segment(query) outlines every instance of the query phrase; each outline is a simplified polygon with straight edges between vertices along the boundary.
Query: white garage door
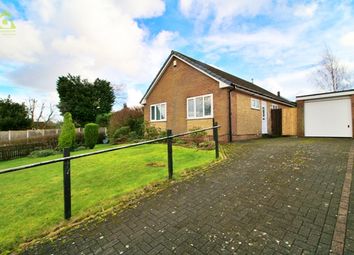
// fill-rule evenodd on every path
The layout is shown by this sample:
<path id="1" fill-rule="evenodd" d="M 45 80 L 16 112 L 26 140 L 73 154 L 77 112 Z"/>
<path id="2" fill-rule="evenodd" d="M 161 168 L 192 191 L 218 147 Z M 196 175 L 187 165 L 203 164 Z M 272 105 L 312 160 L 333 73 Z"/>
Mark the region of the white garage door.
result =
<path id="1" fill-rule="evenodd" d="M 337 99 L 324 99 L 316 101 L 306 101 L 304 107 L 304 113 L 305 117 L 304 121 L 305 129 L 305 136 L 326 137 L 352 137 L 351 108 L 351 102 L 350 98 L 339 98 Z"/>

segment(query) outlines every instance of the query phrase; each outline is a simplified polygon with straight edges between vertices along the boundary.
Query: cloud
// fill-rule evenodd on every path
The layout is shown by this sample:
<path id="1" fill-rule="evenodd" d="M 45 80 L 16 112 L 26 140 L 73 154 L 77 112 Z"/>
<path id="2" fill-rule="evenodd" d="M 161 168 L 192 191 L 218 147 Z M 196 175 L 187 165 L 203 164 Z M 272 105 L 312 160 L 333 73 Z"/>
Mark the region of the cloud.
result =
<path id="1" fill-rule="evenodd" d="M 140 90 L 133 88 L 128 88 L 127 91 L 127 106 L 130 107 L 136 106 L 140 106 L 140 100 L 142 99 L 143 95 L 143 94 Z"/>
<path id="2" fill-rule="evenodd" d="M 349 32 L 343 35 L 340 39 L 341 44 L 346 47 L 350 47 L 354 48 L 354 31 L 350 32 Z"/>
<path id="3" fill-rule="evenodd" d="M 317 92 L 321 92 L 322 90 L 314 85 L 311 80 L 311 77 L 315 69 L 311 68 L 306 70 L 305 70 L 274 74 L 266 78 L 259 81 L 259 83 L 261 86 L 275 94 L 280 90 L 281 96 L 282 96 L 291 100 L 296 100 L 296 96 L 299 95 L 309 94 Z"/>
<path id="4" fill-rule="evenodd" d="M 221 0 L 216 1 L 214 0 L 180 0 L 179 5 L 180 10 L 185 17 L 191 18 L 195 20 L 199 23 L 205 22 L 209 17 L 213 17 L 212 25 L 212 29 L 217 29 L 221 27 L 221 25 L 225 26 L 225 23 L 229 23 L 234 17 L 240 16 L 247 17 L 251 16 L 251 17 L 255 16 L 263 11 L 265 11 L 271 2 L 270 0 L 258 0 L 256 5 L 253 1 L 241 0 L 237 1 Z"/>
<path id="5" fill-rule="evenodd" d="M 140 26 L 137 20 L 156 17 L 162 15 L 165 10 L 165 3 L 160 0 L 155 0 L 143 2 L 135 0 L 116 1 L 112 0 L 102 1 L 97 0 L 87 1 L 83 0 L 59 1 L 36 0 L 23 3 L 26 19 L 22 18 L 15 19 L 16 33 L 12 38 L 0 38 L 2 46 L 5 42 L 6 47 L 0 47 L 0 58 L 10 60 L 18 65 L 12 72 L 5 72 L 6 77 L 11 83 L 28 89 L 51 93 L 55 90 L 57 77 L 71 73 L 91 80 L 97 77 L 103 78 L 117 84 L 123 83 L 129 85 L 143 84 L 151 80 L 158 70 L 162 61 L 166 58 L 173 45 L 178 34 L 172 31 L 163 30 L 153 34 L 145 27 Z"/>
<path id="6" fill-rule="evenodd" d="M 303 4 L 299 4 L 299 5 L 295 7 L 294 14 L 295 16 L 302 17 L 307 17 L 305 18 L 313 17 L 318 7 L 318 4 L 316 3 L 312 3 L 307 5 Z"/>
<path id="7" fill-rule="evenodd" d="M 269 57 L 273 56 L 275 52 L 278 52 L 285 48 L 291 47 L 295 42 L 297 37 L 297 33 L 293 30 L 291 33 L 287 32 L 283 32 L 279 30 L 272 28 L 264 28 L 254 32 L 233 32 L 218 34 L 214 34 L 203 37 L 200 41 L 200 44 L 203 45 L 204 51 L 208 52 L 212 51 L 231 52 L 240 51 L 241 54 L 252 54 L 257 56 L 258 58 L 263 57 Z"/>
<path id="8" fill-rule="evenodd" d="M 44 51 L 44 47 L 43 43 L 40 38 L 40 31 L 37 29 L 29 22 L 21 20 L 18 20 L 15 22 L 16 28 L 13 33 L 0 33 L 0 40 L 1 44 L 0 51 L 0 57 L 1 61 L 6 61 L 26 63 L 31 63 L 35 62 L 38 56 Z"/>
<path id="9" fill-rule="evenodd" d="M 354 47 L 354 33 L 350 24 L 354 24 L 353 7 L 348 1 L 344 1 L 335 3 L 319 1 L 310 3 L 281 1 L 262 1 L 259 6 L 251 6 L 245 1 L 229 1 L 230 7 L 223 1 L 211 2 L 207 0 L 203 3 L 196 0 L 180 0 L 180 11 L 197 26 L 202 26 L 196 34 L 196 46 L 211 63 L 222 67 L 226 67 L 236 75 L 252 77 L 261 82 L 257 83 L 273 92 L 282 91 L 284 96 L 295 99 L 295 95 L 319 91 L 310 80 L 311 73 L 318 64 L 323 50 L 326 46 L 332 49 L 337 57 L 351 69 L 354 64 L 354 52 L 347 49 Z"/>

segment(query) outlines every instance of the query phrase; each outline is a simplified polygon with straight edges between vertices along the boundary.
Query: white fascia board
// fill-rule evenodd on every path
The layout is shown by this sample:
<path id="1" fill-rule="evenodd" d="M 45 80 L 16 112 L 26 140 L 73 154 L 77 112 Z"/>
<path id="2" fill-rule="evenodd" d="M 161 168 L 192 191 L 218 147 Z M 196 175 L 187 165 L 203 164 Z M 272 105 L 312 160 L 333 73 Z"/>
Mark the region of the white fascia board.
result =
<path id="1" fill-rule="evenodd" d="M 343 92 L 336 92 L 323 94 L 313 95 L 298 96 L 296 97 L 297 101 L 300 100 L 307 100 L 318 99 L 329 98 L 340 97 L 345 96 L 354 95 L 354 91 L 345 91 Z"/>

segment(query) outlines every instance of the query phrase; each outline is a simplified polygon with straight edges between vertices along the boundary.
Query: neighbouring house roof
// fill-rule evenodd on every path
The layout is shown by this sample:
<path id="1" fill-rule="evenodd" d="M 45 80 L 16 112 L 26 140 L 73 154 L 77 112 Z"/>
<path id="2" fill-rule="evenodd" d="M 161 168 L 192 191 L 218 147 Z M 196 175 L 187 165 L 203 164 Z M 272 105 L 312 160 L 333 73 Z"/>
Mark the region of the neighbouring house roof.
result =
<path id="1" fill-rule="evenodd" d="M 265 97 L 275 101 L 289 105 L 294 106 L 294 102 L 288 100 L 280 96 L 278 96 L 260 87 L 255 84 L 223 71 L 207 64 L 192 58 L 176 51 L 171 51 L 171 53 L 149 87 L 141 101 L 142 104 L 151 91 L 159 79 L 161 75 L 173 56 L 185 62 L 193 67 L 198 70 L 216 80 L 219 81 L 219 87 L 222 88 L 228 87 L 232 88 L 233 87 L 238 90 L 241 90 L 246 93 L 253 94 Z"/>
<path id="2" fill-rule="evenodd" d="M 309 100 L 314 99 L 329 98 L 347 96 L 354 95 L 354 89 L 350 89 L 346 90 L 330 92 L 318 93 L 314 94 L 310 94 L 298 96 L 296 97 L 297 101 L 300 100 Z"/>

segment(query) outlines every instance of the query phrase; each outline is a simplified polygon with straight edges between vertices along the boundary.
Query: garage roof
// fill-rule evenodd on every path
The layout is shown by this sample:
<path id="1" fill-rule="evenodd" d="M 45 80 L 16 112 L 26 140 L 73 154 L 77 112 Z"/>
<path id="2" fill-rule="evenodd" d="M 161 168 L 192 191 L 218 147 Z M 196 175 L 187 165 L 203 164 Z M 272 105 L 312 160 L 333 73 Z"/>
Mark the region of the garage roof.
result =
<path id="1" fill-rule="evenodd" d="M 354 89 L 350 89 L 348 90 L 338 91 L 321 93 L 304 95 L 298 96 L 296 96 L 297 101 L 302 100 L 320 99 L 325 98 L 341 97 L 344 96 L 354 95 Z"/>

